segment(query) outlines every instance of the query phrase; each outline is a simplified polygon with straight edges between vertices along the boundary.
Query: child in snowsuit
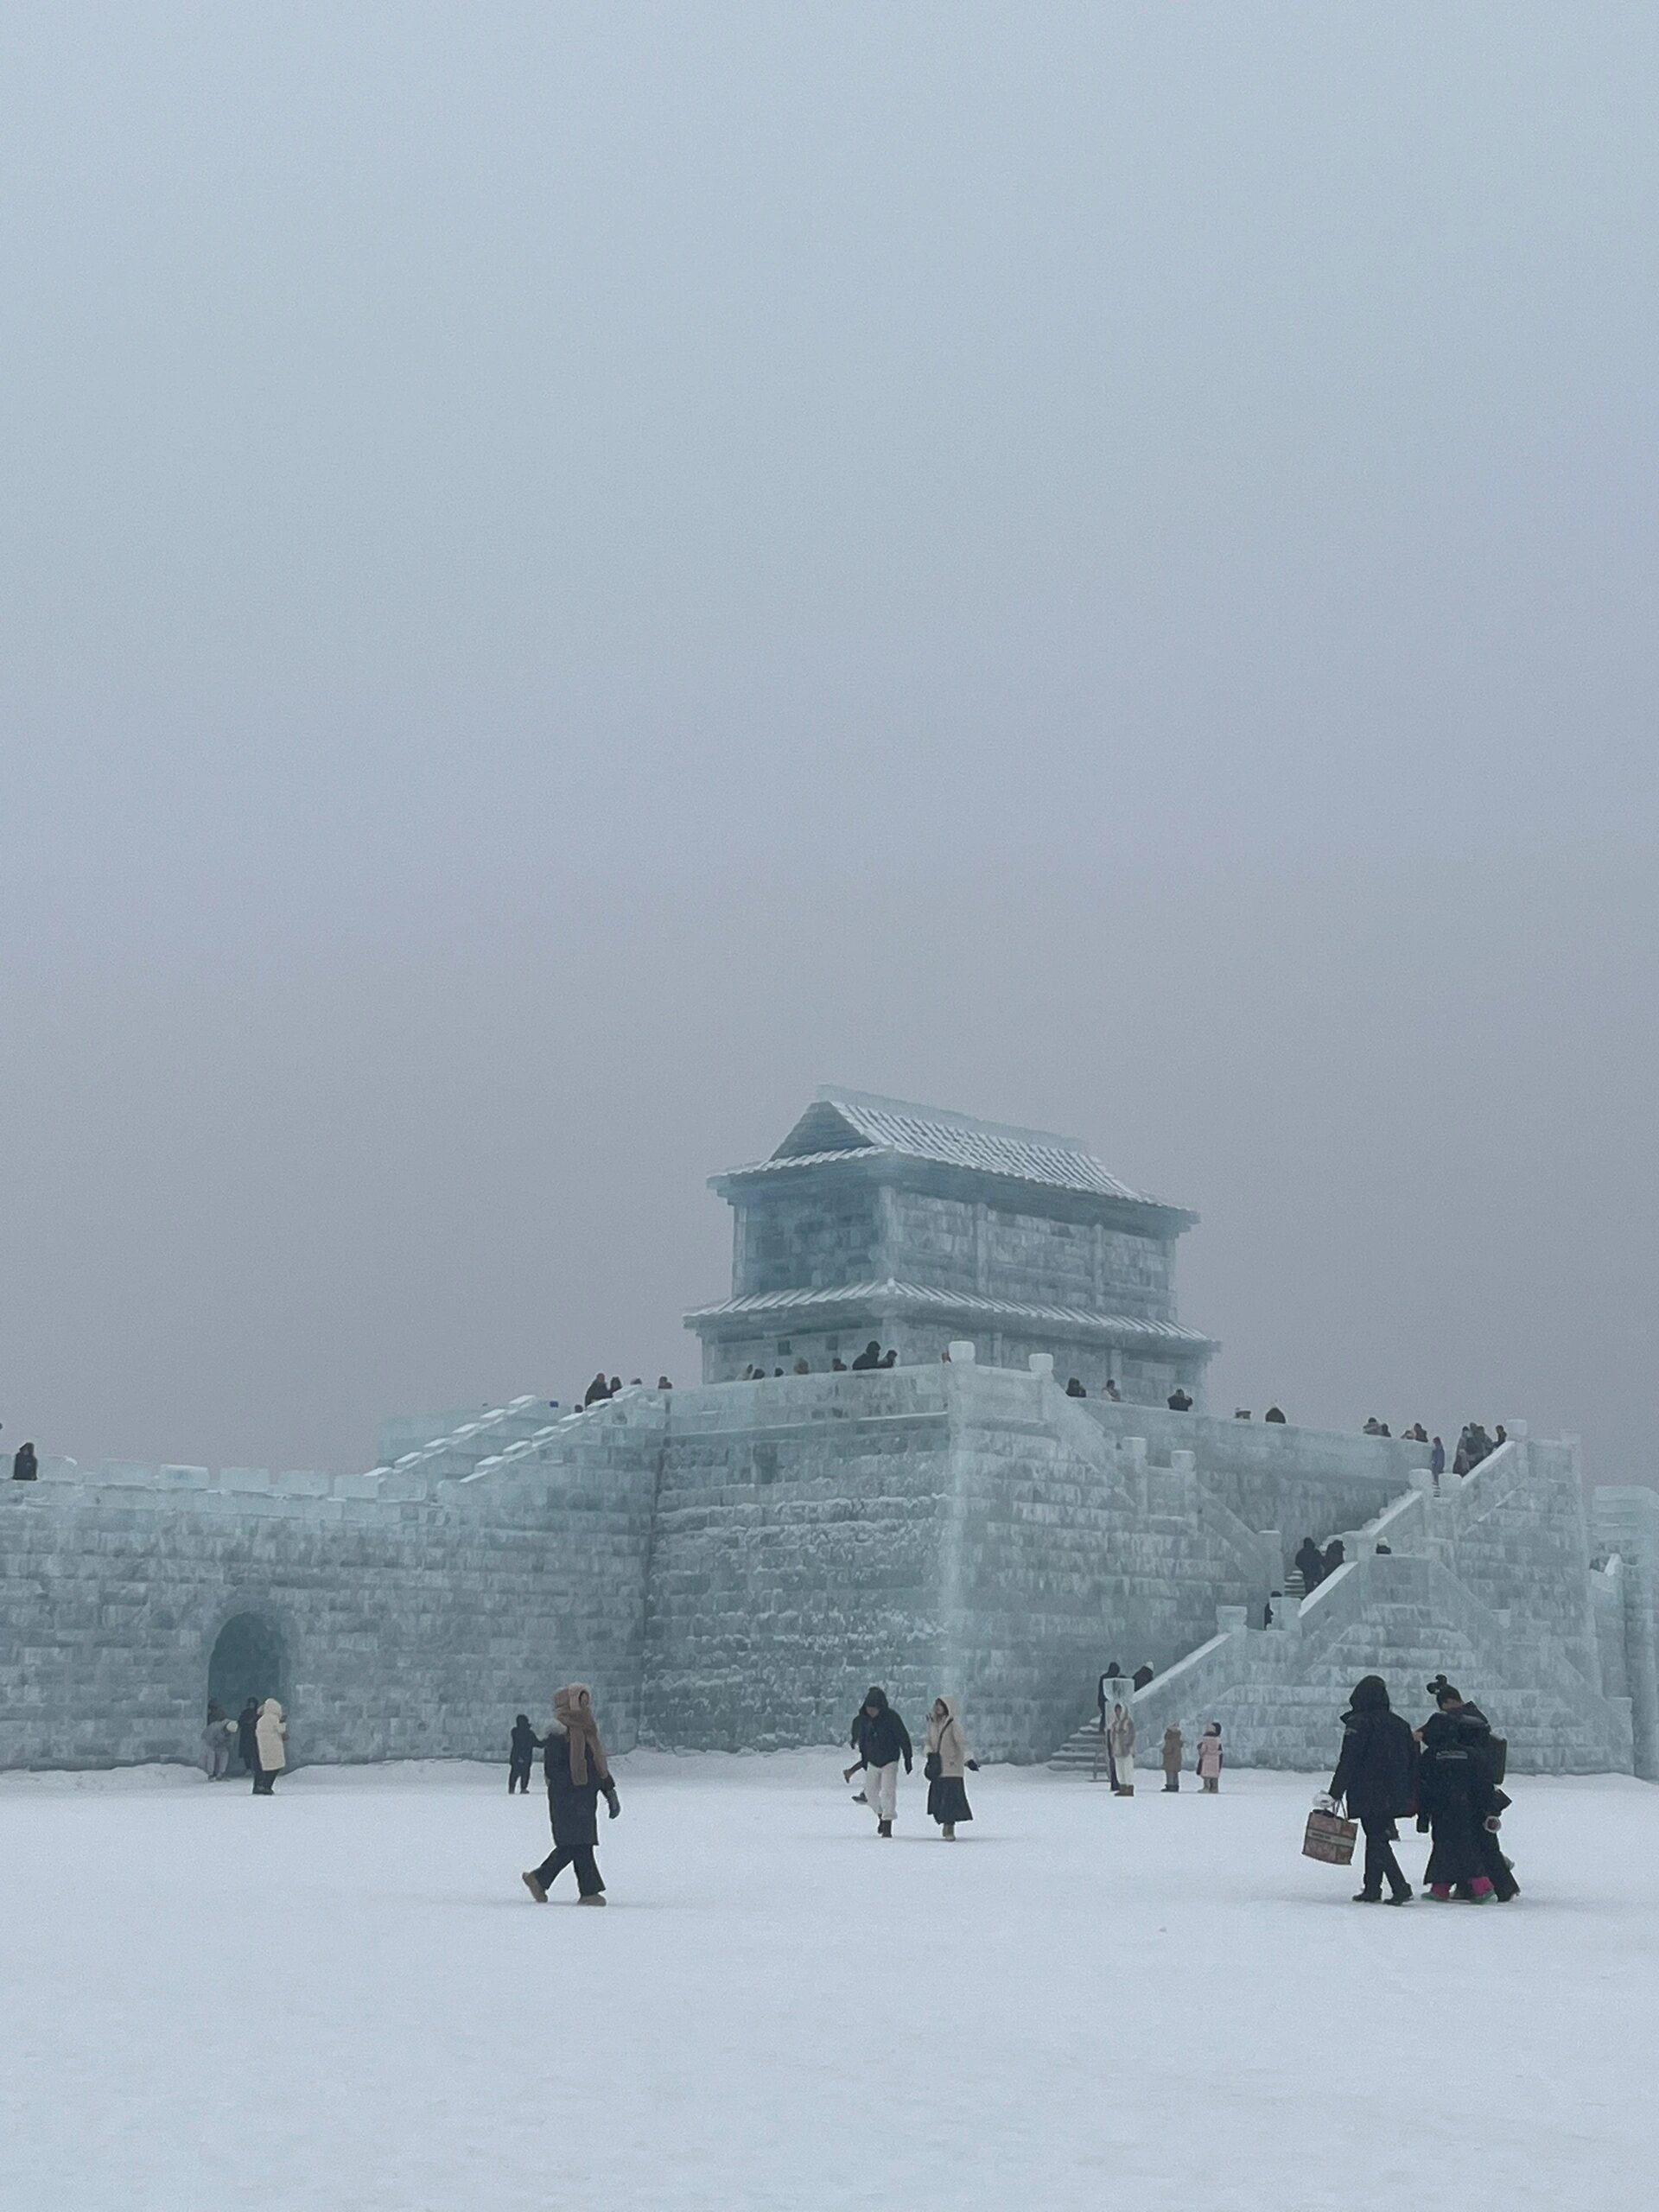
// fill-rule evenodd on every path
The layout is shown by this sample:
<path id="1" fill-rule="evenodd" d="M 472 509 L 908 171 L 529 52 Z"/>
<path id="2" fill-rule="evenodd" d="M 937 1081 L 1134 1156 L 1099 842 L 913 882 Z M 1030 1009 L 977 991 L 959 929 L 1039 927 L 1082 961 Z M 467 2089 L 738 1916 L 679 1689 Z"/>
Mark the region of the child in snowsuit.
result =
<path id="1" fill-rule="evenodd" d="M 1178 1795 L 1184 1751 L 1184 1737 L 1179 1726 L 1172 1722 L 1165 1731 L 1162 1749 L 1162 1764 L 1165 1775 L 1165 1792 Z"/>
<path id="2" fill-rule="evenodd" d="M 1212 1721 L 1206 1728 L 1199 1742 L 1196 1763 L 1203 1792 L 1206 1794 L 1218 1794 L 1218 1785 L 1223 1760 L 1220 1725 Z"/>

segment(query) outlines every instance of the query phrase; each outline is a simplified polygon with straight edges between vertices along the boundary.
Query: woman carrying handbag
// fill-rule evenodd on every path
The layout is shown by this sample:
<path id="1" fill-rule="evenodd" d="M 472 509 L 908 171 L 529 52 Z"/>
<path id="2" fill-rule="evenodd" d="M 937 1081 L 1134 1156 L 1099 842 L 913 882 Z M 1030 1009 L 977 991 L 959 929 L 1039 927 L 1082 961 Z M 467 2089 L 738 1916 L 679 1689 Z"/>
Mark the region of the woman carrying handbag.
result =
<path id="1" fill-rule="evenodd" d="M 963 1782 L 965 1770 L 978 1770 L 978 1762 L 970 1757 L 953 1698 L 942 1694 L 936 1699 L 928 1717 L 924 1773 L 928 1784 L 927 1812 L 940 1826 L 942 1840 L 955 1840 L 957 1823 L 973 1819 Z"/>

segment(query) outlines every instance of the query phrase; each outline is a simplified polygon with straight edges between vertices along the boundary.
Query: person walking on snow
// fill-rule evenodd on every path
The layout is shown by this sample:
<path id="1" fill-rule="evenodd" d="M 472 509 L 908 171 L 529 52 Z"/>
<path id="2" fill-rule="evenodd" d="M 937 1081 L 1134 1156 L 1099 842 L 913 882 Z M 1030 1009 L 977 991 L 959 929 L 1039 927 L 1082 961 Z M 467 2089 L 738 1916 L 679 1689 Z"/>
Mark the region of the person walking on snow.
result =
<path id="1" fill-rule="evenodd" d="M 878 1836 L 891 1839 L 896 1814 L 898 1763 L 902 1757 L 906 1775 L 912 1771 L 913 1747 L 903 1720 L 890 1706 L 884 1689 L 872 1686 L 852 1726 L 851 1743 L 860 1757 L 855 1765 L 867 1770 L 864 1800 L 876 1815 Z"/>
<path id="2" fill-rule="evenodd" d="M 543 1739 L 537 1737 L 527 1716 L 521 1712 L 516 1717 L 510 1739 L 509 1795 L 518 1789 L 520 1794 L 527 1794 L 535 1751 L 542 1746 Z"/>
<path id="3" fill-rule="evenodd" d="M 253 1783 L 253 1794 L 273 1795 L 275 1778 L 286 1766 L 285 1742 L 288 1731 L 283 1708 L 275 1698 L 267 1698 L 260 1707 L 255 1729 L 257 1764 Z"/>
<path id="4" fill-rule="evenodd" d="M 1166 1794 L 1179 1794 L 1184 1751 L 1184 1738 L 1179 1726 L 1172 1722 L 1165 1730 L 1162 1746 L 1162 1764 L 1165 1776 L 1164 1789 Z"/>
<path id="5" fill-rule="evenodd" d="M 1418 1751 L 1409 1724 L 1392 1711 L 1383 1678 L 1371 1674 L 1357 1683 L 1342 1720 L 1344 1735 L 1340 1755 L 1327 1794 L 1332 1806 L 1340 1806 L 1345 1799 L 1349 1817 L 1360 1822 L 1365 1839 L 1363 1885 L 1354 1901 L 1380 1904 L 1384 1879 L 1390 1888 L 1389 1902 L 1397 1906 L 1410 1901 L 1414 1894 L 1391 1847 L 1397 1839 L 1396 1820 L 1411 1815 L 1416 1806 Z"/>
<path id="6" fill-rule="evenodd" d="M 1198 1748 L 1196 1765 L 1204 1794 L 1218 1794 L 1219 1777 L 1224 1762 L 1220 1724 L 1213 1721 L 1206 1726 Z"/>
<path id="7" fill-rule="evenodd" d="M 1510 1801 L 1496 1780 L 1497 1752 L 1487 1717 L 1441 1676 L 1433 1686 L 1438 1710 L 1417 1733 L 1421 1748 L 1417 1828 L 1432 1832 L 1433 1846 L 1425 1877 L 1431 1897 L 1437 1903 L 1449 1902 L 1455 1889 L 1479 1904 L 1497 1897 L 1506 1903 L 1519 1889 L 1497 1847 L 1497 1821 Z"/>
<path id="8" fill-rule="evenodd" d="M 603 1793 L 612 1821 L 620 1815 L 620 1797 L 603 1750 L 588 1686 L 574 1683 L 556 1692 L 554 1703 L 554 1722 L 544 1740 L 543 1762 L 555 1848 L 537 1868 L 522 1873 L 522 1880 L 537 1905 L 548 1903 L 548 1889 L 568 1865 L 575 1867 L 581 1905 L 605 1905 L 605 1885 L 596 1864 L 598 1797 Z"/>
<path id="9" fill-rule="evenodd" d="M 956 1824 L 973 1819 L 963 1778 L 966 1770 L 978 1771 L 978 1762 L 970 1756 L 953 1698 L 941 1694 L 931 1709 L 927 1724 L 925 1773 L 929 1784 L 927 1812 L 941 1827 L 941 1840 L 956 1840 Z"/>
<path id="10" fill-rule="evenodd" d="M 1134 1757 L 1136 1732 L 1134 1719 L 1127 1705 L 1120 1701 L 1115 1704 L 1108 1732 L 1108 1740 L 1116 1774 L 1115 1794 L 1130 1797 L 1135 1794 L 1134 1774 Z"/>

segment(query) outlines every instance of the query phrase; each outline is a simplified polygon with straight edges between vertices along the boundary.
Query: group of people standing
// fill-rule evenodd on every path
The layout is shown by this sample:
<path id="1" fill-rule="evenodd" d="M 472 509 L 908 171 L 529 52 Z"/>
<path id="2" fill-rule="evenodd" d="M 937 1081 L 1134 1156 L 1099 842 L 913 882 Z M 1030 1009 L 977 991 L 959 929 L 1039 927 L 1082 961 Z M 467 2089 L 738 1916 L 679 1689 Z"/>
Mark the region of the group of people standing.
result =
<path id="1" fill-rule="evenodd" d="M 216 1700 L 209 1700 L 202 1738 L 202 1761 L 208 1780 L 214 1781 L 229 1777 L 233 1751 L 245 1773 L 251 1777 L 253 1795 L 273 1795 L 276 1776 L 286 1767 L 287 1726 L 282 1706 L 275 1697 L 260 1701 L 250 1696 L 236 1719 L 232 1719 Z"/>
<path id="2" fill-rule="evenodd" d="M 1440 1675 L 1427 1687 L 1437 1709 L 1417 1731 L 1392 1710 L 1383 1678 L 1372 1675 L 1357 1682 L 1343 1719 L 1344 1744 L 1325 1802 L 1332 1810 L 1344 1805 L 1364 1833 L 1363 1883 L 1354 1901 L 1404 1905 L 1414 1894 L 1394 1852 L 1400 1819 L 1414 1816 L 1418 1831 L 1431 1834 L 1432 1847 L 1424 1880 L 1433 1901 L 1510 1902 L 1520 1888 L 1498 1840 L 1501 1816 L 1511 1802 L 1503 1789 L 1508 1747 L 1493 1732 L 1486 1716 Z"/>
<path id="3" fill-rule="evenodd" d="M 1138 1732 L 1128 1699 L 1121 1694 L 1122 1672 L 1115 1662 L 1098 1681 L 1099 1731 L 1105 1748 L 1109 1779 L 1112 1794 L 1124 1797 L 1135 1796 L 1135 1756 Z M 1213 1721 L 1206 1726 L 1197 1747 L 1195 1766 L 1204 1794 L 1217 1794 L 1224 1758 L 1220 1723 Z M 1160 1755 L 1165 1794 L 1179 1794 L 1185 1753 L 1185 1736 L 1179 1726 L 1172 1722 L 1164 1732 Z M 1130 1696 L 1154 1678 L 1150 1664 L 1143 1664 L 1130 1680 Z"/>

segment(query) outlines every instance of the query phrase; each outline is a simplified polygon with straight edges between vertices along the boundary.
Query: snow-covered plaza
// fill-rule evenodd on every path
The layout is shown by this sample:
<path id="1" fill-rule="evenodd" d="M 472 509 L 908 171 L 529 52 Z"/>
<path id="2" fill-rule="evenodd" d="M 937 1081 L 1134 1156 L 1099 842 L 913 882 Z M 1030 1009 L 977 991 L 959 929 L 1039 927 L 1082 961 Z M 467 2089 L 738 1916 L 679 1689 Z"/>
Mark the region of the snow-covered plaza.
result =
<path id="1" fill-rule="evenodd" d="M 578 1911 L 569 1876 L 540 1910 L 518 1879 L 549 1848 L 544 1794 L 508 1799 L 503 1770 L 462 1765 L 299 1770 L 268 1802 L 175 1769 L 0 1780 L 0 1859 L 6 1867 L 3 2202 L 8 2212 L 510 2212 L 566 2203 L 659 2212 L 946 2206 L 1198 2212 L 1332 2206 L 1625 2208 L 1652 2202 L 1648 2094 L 1659 2023 L 1659 1791 L 1628 1779 L 1519 1780 L 1504 1836 L 1525 1887 L 1514 1907 L 1355 1907 L 1351 1876 L 1299 1855 L 1313 1778 L 1236 1771 L 1217 1798 L 1165 1796 L 1145 1773 L 1135 1801 L 1039 1770 L 988 1769 L 969 1779 L 977 1819 L 952 1848 L 925 1821 L 920 1775 L 903 1787 L 896 1841 L 879 1842 L 829 1750 L 762 1758 L 636 1756 L 617 1762 L 623 1815 L 600 1838 L 610 1909 Z M 1426 1848 L 1408 1836 L 1402 1853 L 1414 1878 Z"/>

